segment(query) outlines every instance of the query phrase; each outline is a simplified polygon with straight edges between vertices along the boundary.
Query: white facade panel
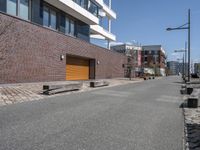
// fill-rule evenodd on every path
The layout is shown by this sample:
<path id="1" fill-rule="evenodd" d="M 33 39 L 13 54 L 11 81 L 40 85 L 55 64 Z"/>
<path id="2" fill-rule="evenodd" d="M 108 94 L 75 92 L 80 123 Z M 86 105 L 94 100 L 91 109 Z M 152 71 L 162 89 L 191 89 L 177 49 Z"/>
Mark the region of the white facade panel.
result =
<path id="1" fill-rule="evenodd" d="M 98 25 L 91 25 L 90 28 L 91 32 L 95 33 L 93 34 L 98 34 L 104 37 L 106 38 L 104 39 L 108 39 L 112 41 L 116 41 L 116 36 L 111 33 L 107 31 L 102 27 Z"/>
<path id="2" fill-rule="evenodd" d="M 91 25 L 95 25 L 99 24 L 99 19 L 88 11 L 77 4 L 74 1 L 70 0 L 45 0 L 45 1 L 58 8 L 74 17 L 86 23 L 87 24 Z"/>
<path id="3" fill-rule="evenodd" d="M 107 16 L 108 16 L 113 19 L 117 19 L 115 18 L 117 17 L 115 12 L 106 5 L 103 1 L 104 0 L 95 0 L 102 8 L 105 12 Z"/>

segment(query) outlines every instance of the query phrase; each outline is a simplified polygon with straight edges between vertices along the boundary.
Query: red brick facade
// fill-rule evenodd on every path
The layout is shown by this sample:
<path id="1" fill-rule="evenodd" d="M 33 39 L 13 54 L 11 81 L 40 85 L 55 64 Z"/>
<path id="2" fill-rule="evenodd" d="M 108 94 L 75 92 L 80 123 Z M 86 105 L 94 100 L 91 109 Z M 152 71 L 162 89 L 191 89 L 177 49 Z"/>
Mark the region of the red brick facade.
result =
<path id="1" fill-rule="evenodd" d="M 155 60 L 154 57 L 156 55 L 149 54 L 145 54 L 144 52 L 146 51 L 143 51 L 142 58 L 143 67 L 152 67 L 155 63 L 156 65 L 157 67 L 161 68 L 165 68 L 165 63 L 166 57 L 164 53 L 160 50 L 161 51 L 157 51 L 159 52 L 158 54 L 158 58 L 157 56 L 156 62 L 153 60 Z M 146 62 L 147 62 L 145 65 L 145 57 L 147 58 Z"/>
<path id="2" fill-rule="evenodd" d="M 95 79 L 105 78 L 124 77 L 124 70 L 123 65 L 127 60 L 126 56 L 120 54 L 115 52 L 110 51 L 106 49 L 93 45 L 82 40 L 60 34 L 55 31 L 21 20 L 20 19 L 3 14 L 0 13 L 0 79 L 0 83 L 32 82 L 49 81 L 60 81 L 65 80 L 66 76 L 66 55 L 73 55 L 94 59 L 100 63 L 95 65 Z M 61 54 L 65 56 L 65 59 L 61 61 L 60 58 Z M 5 28 L 3 27 L 8 26 Z"/>

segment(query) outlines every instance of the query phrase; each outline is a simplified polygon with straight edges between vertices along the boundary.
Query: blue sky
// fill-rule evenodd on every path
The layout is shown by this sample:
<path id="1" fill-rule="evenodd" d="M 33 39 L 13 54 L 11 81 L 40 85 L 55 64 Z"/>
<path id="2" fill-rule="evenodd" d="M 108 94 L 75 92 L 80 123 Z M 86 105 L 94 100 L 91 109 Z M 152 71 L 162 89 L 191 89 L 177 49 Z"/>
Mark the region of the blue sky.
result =
<path id="1" fill-rule="evenodd" d="M 112 31 L 117 37 L 117 43 L 124 42 L 122 43 L 135 41 L 144 45 L 157 44 L 161 44 L 166 51 L 168 56 L 168 60 L 175 60 L 181 55 L 172 53 L 176 49 L 183 49 L 186 41 L 187 41 L 187 30 L 174 31 L 168 32 L 165 29 L 168 27 L 177 27 L 186 23 L 187 21 L 187 12 L 190 7 L 191 11 L 191 56 L 193 61 L 200 60 L 200 0 L 125 0 L 121 1 L 117 0 L 112 0 L 112 8 L 117 14 L 117 20 L 112 22 Z M 95 43 L 105 47 L 105 41 L 95 41 Z"/>

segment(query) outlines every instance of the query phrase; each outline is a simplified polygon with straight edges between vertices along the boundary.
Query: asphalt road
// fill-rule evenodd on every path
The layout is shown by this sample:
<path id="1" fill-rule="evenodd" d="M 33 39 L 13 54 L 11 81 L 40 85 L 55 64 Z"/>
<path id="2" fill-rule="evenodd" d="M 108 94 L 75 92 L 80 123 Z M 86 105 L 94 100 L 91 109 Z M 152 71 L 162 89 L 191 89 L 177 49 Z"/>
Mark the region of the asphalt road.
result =
<path id="1" fill-rule="evenodd" d="M 0 150 L 182 150 L 183 122 L 182 110 L 179 107 L 182 101 L 179 92 L 180 86 L 177 82 L 180 80 L 176 77 L 168 77 L 162 79 L 145 81 L 143 82 L 108 88 L 100 89 L 93 91 L 51 98 L 45 100 L 29 102 L 0 107 Z"/>

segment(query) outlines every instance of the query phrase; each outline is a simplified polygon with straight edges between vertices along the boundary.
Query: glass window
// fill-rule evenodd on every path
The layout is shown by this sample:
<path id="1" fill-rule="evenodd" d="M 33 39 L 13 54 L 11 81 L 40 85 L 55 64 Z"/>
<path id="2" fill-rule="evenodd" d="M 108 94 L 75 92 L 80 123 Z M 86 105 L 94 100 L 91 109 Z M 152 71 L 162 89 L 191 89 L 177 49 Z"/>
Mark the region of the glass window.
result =
<path id="1" fill-rule="evenodd" d="M 89 41 L 89 34 L 90 32 L 89 25 L 86 24 L 80 21 L 77 21 L 76 24 L 76 35 L 77 37 L 82 39 L 86 41 Z"/>
<path id="2" fill-rule="evenodd" d="M 59 32 L 60 31 L 63 33 L 65 33 L 65 15 L 64 14 L 60 14 L 59 28 Z"/>
<path id="3" fill-rule="evenodd" d="M 73 20 L 70 20 L 70 35 L 74 35 L 73 36 L 75 35 L 75 25 Z"/>
<path id="4" fill-rule="evenodd" d="M 19 12 L 19 16 L 24 19 L 28 20 L 29 8 L 28 10 L 29 6 L 29 0 L 20 0 L 20 5 Z"/>
<path id="5" fill-rule="evenodd" d="M 5 12 L 6 12 L 6 1 L 4 0 L 0 0 L 0 11 Z"/>
<path id="6" fill-rule="evenodd" d="M 7 13 L 12 15 L 16 15 L 17 9 L 17 0 L 7 0 Z"/>
<path id="7" fill-rule="evenodd" d="M 57 27 L 57 20 L 56 11 L 55 11 L 51 9 L 46 6 L 44 6 L 43 11 L 43 25 L 51 28 L 56 29 Z"/>
<path id="8" fill-rule="evenodd" d="M 76 3 L 80 5 L 81 5 L 81 0 L 75 0 Z"/>
<path id="9" fill-rule="evenodd" d="M 49 9 L 45 6 L 44 5 L 43 12 L 43 25 L 45 26 L 49 26 Z"/>
<path id="10" fill-rule="evenodd" d="M 70 22 L 68 17 L 66 17 L 65 20 L 65 34 L 69 34 L 70 26 Z"/>
<path id="11" fill-rule="evenodd" d="M 50 27 L 54 29 L 56 29 L 56 12 L 52 10 L 50 10 Z"/>
<path id="12" fill-rule="evenodd" d="M 98 6 L 93 3 L 94 2 L 89 1 L 88 6 L 89 11 L 96 16 L 98 16 Z"/>

